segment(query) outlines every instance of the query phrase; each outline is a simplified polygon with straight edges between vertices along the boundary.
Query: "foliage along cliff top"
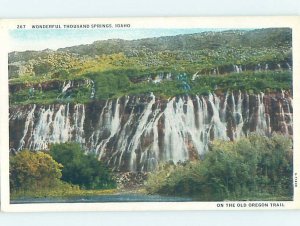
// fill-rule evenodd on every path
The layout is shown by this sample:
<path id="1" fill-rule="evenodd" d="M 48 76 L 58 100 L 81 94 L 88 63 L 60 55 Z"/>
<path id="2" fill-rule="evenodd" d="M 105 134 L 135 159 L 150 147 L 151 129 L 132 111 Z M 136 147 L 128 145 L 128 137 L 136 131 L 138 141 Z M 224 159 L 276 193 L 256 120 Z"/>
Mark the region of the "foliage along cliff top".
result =
<path id="1" fill-rule="evenodd" d="M 49 84 L 56 81 L 61 81 L 61 84 L 70 80 L 91 80 L 92 82 L 78 89 L 73 89 L 73 94 L 63 101 L 70 101 L 85 102 L 90 101 L 93 88 L 95 92 L 93 98 L 100 99 L 112 98 L 123 95 L 151 92 L 164 96 L 171 96 L 184 93 L 205 93 L 217 90 L 228 90 L 242 89 L 260 91 L 267 89 L 291 89 L 292 77 L 290 72 L 292 65 L 292 36 L 291 29 L 285 28 L 269 29 L 220 31 L 216 32 L 205 32 L 194 34 L 132 40 L 110 39 L 112 40 L 97 41 L 89 45 L 82 45 L 64 48 L 54 51 L 50 50 L 36 51 L 14 52 L 9 54 L 9 79 L 10 86 L 20 86 L 17 92 L 10 92 L 10 104 L 25 104 L 45 101 L 50 103 L 57 102 L 63 89 L 63 85 L 57 90 L 48 90 L 47 94 L 44 89 L 42 94 L 38 95 L 31 89 L 37 84 Z"/>

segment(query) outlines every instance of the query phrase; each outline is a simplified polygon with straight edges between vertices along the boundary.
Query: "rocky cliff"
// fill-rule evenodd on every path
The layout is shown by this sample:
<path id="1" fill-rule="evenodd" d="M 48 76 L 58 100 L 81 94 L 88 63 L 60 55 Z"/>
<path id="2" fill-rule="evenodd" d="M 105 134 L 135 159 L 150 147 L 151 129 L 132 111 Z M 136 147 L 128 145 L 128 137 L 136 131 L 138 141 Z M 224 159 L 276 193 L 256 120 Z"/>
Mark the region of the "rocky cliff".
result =
<path id="1" fill-rule="evenodd" d="M 11 106 L 10 111 L 10 148 L 17 150 L 28 148 L 34 150 L 47 150 L 50 143 L 79 142 L 84 146 L 87 152 L 94 152 L 100 160 L 105 162 L 117 171 L 151 171 L 161 162 L 171 161 L 176 162 L 201 158 L 208 149 L 209 142 L 215 139 L 235 140 L 247 135 L 252 132 L 267 136 L 274 132 L 284 133 L 288 136 L 293 134 L 292 125 L 293 112 L 292 95 L 287 91 L 275 93 L 250 94 L 245 92 L 228 92 L 224 94 L 210 94 L 206 96 L 190 95 L 178 96 L 167 100 L 153 95 L 126 96 L 116 99 L 104 101 L 95 101 L 88 104 L 67 104 L 39 105 Z"/>

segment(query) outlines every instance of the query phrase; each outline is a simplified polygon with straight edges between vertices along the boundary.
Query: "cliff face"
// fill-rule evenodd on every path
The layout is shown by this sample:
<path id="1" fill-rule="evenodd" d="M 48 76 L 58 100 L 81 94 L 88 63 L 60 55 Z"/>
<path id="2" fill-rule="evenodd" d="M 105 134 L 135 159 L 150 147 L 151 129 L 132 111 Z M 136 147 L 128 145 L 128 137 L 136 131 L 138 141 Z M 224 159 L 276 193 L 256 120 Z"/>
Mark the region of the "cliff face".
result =
<path id="1" fill-rule="evenodd" d="M 240 92 L 217 95 L 212 93 L 207 96 L 186 95 L 167 100 L 156 97 L 152 95 L 126 96 L 115 100 L 95 101 L 89 104 L 56 104 L 48 106 L 38 105 L 16 106 L 10 108 L 10 148 L 18 150 L 26 148 L 37 150 L 46 150 L 51 143 L 58 143 L 72 141 L 81 143 L 88 151 L 96 153 L 99 159 L 105 162 L 115 170 L 124 171 L 152 171 L 159 162 L 172 161 L 176 162 L 197 159 L 201 157 L 208 149 L 209 142 L 214 139 L 235 140 L 254 132 L 263 135 L 269 135 L 274 132 L 279 132 L 287 135 L 292 135 L 292 114 L 293 110 L 291 93 L 287 92 L 266 94 L 262 93 L 257 95 Z"/>

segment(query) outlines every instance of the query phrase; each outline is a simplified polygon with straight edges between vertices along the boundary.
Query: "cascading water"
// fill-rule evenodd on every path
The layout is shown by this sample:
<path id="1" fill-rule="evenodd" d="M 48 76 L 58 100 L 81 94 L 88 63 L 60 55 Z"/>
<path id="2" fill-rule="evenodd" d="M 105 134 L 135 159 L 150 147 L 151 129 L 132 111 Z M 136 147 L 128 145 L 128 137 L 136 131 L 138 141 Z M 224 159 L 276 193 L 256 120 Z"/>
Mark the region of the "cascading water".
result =
<path id="1" fill-rule="evenodd" d="M 79 142 L 84 144 L 85 140 L 84 134 L 84 130 L 85 110 L 84 105 L 78 104 L 74 106 L 75 112 L 71 117 L 69 104 L 64 105 L 60 105 L 58 110 L 55 110 L 55 106 L 53 105 L 48 106 L 47 111 L 44 106 L 39 108 L 34 104 L 31 110 L 30 110 L 26 119 L 24 132 L 19 144 L 18 150 L 23 150 L 21 149 L 28 148 L 34 150 L 43 150 L 48 149 L 48 145 L 51 143 L 62 143 L 66 142 L 71 141 Z"/>
<path id="2" fill-rule="evenodd" d="M 75 141 L 79 143 L 84 144 L 85 142 L 85 138 L 84 140 L 85 134 L 84 130 L 85 112 L 85 106 L 81 104 L 78 104 L 74 106 L 75 111 L 74 116 L 74 124 L 72 130 L 75 131 Z"/>
<path id="3" fill-rule="evenodd" d="M 48 137 L 50 133 L 52 120 L 53 118 L 53 114 L 54 112 L 52 108 L 54 106 L 49 106 L 47 110 L 46 111 L 43 107 L 40 111 L 40 115 L 39 120 L 33 132 L 32 140 L 28 139 L 30 140 L 30 144 L 29 148 L 31 149 L 38 150 L 42 150 L 47 149 L 48 144 L 47 140 L 49 140 L 49 137 Z"/>
<path id="4" fill-rule="evenodd" d="M 215 95 L 209 94 L 208 100 L 211 105 L 212 109 L 213 112 L 211 121 L 211 125 L 210 129 L 214 128 L 213 129 L 214 133 L 214 138 L 217 139 L 222 139 L 227 140 L 227 133 L 226 122 L 222 122 L 220 118 L 220 99 Z"/>
<path id="5" fill-rule="evenodd" d="M 109 119 L 110 123 L 108 126 L 108 131 L 109 129 L 110 133 L 109 137 L 101 141 L 99 145 L 98 144 L 98 148 L 100 148 L 99 160 L 100 160 L 105 150 L 107 144 L 114 135 L 115 137 L 115 135 L 119 129 L 120 125 L 120 121 L 119 108 L 120 108 L 119 99 L 117 99 L 116 104 L 116 110 L 115 110 L 113 115 L 111 114 L 109 115 Z M 108 111 L 110 112 L 112 109 L 112 103 L 110 102 Z"/>
<path id="6" fill-rule="evenodd" d="M 131 153 L 130 164 L 130 169 L 131 171 L 135 171 L 137 167 L 136 164 L 136 150 L 138 147 L 140 143 L 139 140 L 142 135 L 144 132 L 147 126 L 147 123 L 151 113 L 152 113 L 152 106 L 154 105 L 155 101 L 155 97 L 152 93 L 151 96 L 151 100 L 147 106 L 139 119 L 138 127 L 137 127 L 136 131 L 129 144 L 128 149 Z"/>
<path id="7" fill-rule="evenodd" d="M 20 144 L 18 150 L 22 150 L 25 146 L 25 138 L 29 130 L 29 127 L 33 128 L 34 113 L 36 108 L 36 106 L 35 104 L 30 112 L 29 112 L 25 122 L 25 127 L 24 131 L 23 136 L 20 141 Z"/>
<path id="8" fill-rule="evenodd" d="M 244 122 L 242 112 L 242 103 L 243 101 L 241 92 L 239 91 L 237 103 L 236 105 L 234 95 L 232 92 L 232 104 L 233 102 L 232 111 L 233 116 L 235 127 L 235 128 L 233 131 L 233 139 L 238 139 L 242 136 L 244 135 L 243 132 L 243 128 Z"/>
<path id="9" fill-rule="evenodd" d="M 257 109 L 258 107 L 257 114 L 257 119 L 256 132 L 261 135 L 270 134 L 269 128 L 267 124 L 268 121 L 266 117 L 265 108 L 264 101 L 263 103 L 264 97 L 264 93 L 260 93 L 262 94 L 257 95 Z"/>
<path id="10" fill-rule="evenodd" d="M 273 132 L 280 132 L 287 135 L 292 135 L 292 113 L 293 109 L 291 97 L 285 92 L 279 97 L 275 95 L 271 96 L 261 93 L 256 95 L 239 92 L 228 92 L 224 95 L 209 94 L 208 96 L 189 95 L 174 97 L 168 100 L 164 100 L 154 96 L 153 94 L 141 96 L 129 96 L 103 102 L 92 103 L 93 107 L 81 104 L 67 104 L 44 106 L 35 105 L 19 110 L 11 110 L 10 121 L 12 137 L 12 147 L 19 150 L 26 148 L 34 150 L 47 150 L 50 143 L 78 142 L 88 151 L 96 153 L 99 159 L 110 165 L 113 169 L 123 171 L 147 171 L 154 170 L 160 162 L 172 161 L 177 162 L 200 158 L 208 149 L 209 144 L 213 139 L 234 140 L 253 132 L 268 136 Z M 22 133 L 14 134 L 14 125 L 22 125 Z M 274 106 L 278 107 L 274 110 Z"/>
<path id="11" fill-rule="evenodd" d="M 64 82 L 62 90 L 62 93 L 64 93 L 70 88 L 73 86 L 72 81 L 68 81 L 67 85 L 65 82 Z"/>

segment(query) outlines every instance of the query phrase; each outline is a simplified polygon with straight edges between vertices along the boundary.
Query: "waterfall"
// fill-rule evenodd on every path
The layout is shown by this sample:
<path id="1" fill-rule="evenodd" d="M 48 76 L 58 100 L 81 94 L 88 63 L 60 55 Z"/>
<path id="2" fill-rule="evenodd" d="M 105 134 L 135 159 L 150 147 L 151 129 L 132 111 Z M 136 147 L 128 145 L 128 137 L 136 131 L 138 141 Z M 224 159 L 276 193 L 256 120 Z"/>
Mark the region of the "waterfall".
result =
<path id="1" fill-rule="evenodd" d="M 84 144 L 85 142 L 84 122 L 85 120 L 85 106 L 82 104 L 76 104 L 74 107 L 75 111 L 74 116 L 74 120 L 73 131 L 75 131 L 75 141 L 79 143 Z"/>
<path id="2" fill-rule="evenodd" d="M 36 106 L 35 104 L 30 112 L 29 112 L 25 122 L 25 126 L 23 136 L 20 141 L 19 147 L 18 150 L 22 150 L 25 146 L 25 138 L 29 130 L 30 125 L 32 128 L 33 126 L 34 114 L 36 107 Z"/>
<path id="3" fill-rule="evenodd" d="M 286 101 L 287 109 L 287 115 L 289 119 L 291 127 L 293 124 L 293 119 L 291 109 L 293 107 L 292 103 L 292 99 L 290 98 L 289 97 Z"/>
<path id="4" fill-rule="evenodd" d="M 290 97 L 286 96 L 285 91 L 282 91 L 282 104 L 281 102 L 277 103 L 279 104 L 279 111 L 280 119 L 278 119 L 282 122 L 282 126 L 284 131 L 282 131 L 285 135 L 289 136 L 290 135 L 290 131 L 292 131 L 293 127 L 293 121 L 292 114 L 291 110 L 293 106 L 292 104 L 292 100 Z"/>
<path id="5" fill-rule="evenodd" d="M 99 148 L 98 145 L 98 140 L 100 139 L 100 135 L 102 131 L 103 118 L 104 112 L 105 114 L 105 110 L 107 107 L 108 101 L 106 101 L 105 105 L 102 110 L 99 117 L 98 124 L 96 128 L 94 128 L 93 132 L 89 139 L 89 141 L 91 148 L 92 151 L 97 154 Z"/>
<path id="6" fill-rule="evenodd" d="M 229 94 L 227 91 L 225 97 L 224 101 L 223 106 L 220 117 L 221 119 L 221 121 L 225 122 L 226 121 L 226 117 L 227 103 Z"/>
<path id="7" fill-rule="evenodd" d="M 281 103 L 279 103 L 279 111 L 280 119 L 282 124 L 283 130 L 283 132 L 287 135 L 289 134 L 288 130 L 288 126 L 286 121 L 285 118 L 285 113 Z"/>
<path id="8" fill-rule="evenodd" d="M 91 92 L 90 97 L 92 100 L 95 96 L 95 85 L 93 80 L 89 80 L 91 84 Z"/>
<path id="9" fill-rule="evenodd" d="M 127 140 L 128 135 L 130 132 L 130 125 L 132 124 L 134 117 L 134 108 L 131 109 L 131 110 L 127 121 L 123 127 L 120 133 L 119 134 L 119 138 L 117 142 L 117 146 L 119 149 L 120 155 L 118 163 L 118 169 L 120 169 L 122 165 L 123 156 L 127 149 L 126 149 L 128 145 L 128 138 Z M 129 100 L 129 96 L 128 98 L 127 96 L 125 106 L 124 108 L 126 108 Z"/>
<path id="10" fill-rule="evenodd" d="M 56 112 L 53 123 L 53 131 L 52 135 L 50 139 L 51 143 L 61 143 L 66 142 L 70 140 L 71 129 L 70 125 L 69 110 L 69 104 L 65 105 L 60 105 L 59 110 Z"/>
<path id="11" fill-rule="evenodd" d="M 210 128 L 213 129 L 214 134 L 214 138 L 227 140 L 228 139 L 227 134 L 226 122 L 222 122 L 220 118 L 220 100 L 217 96 L 210 93 L 209 96 L 208 100 L 212 108 L 213 112 Z"/>
<path id="12" fill-rule="evenodd" d="M 100 149 L 99 160 L 100 160 L 105 150 L 107 144 L 114 135 L 115 137 L 115 135 L 120 128 L 120 119 L 119 110 L 120 108 L 119 99 L 116 100 L 116 105 L 115 110 L 113 114 L 111 114 L 112 110 L 112 103 L 111 101 L 108 110 L 110 124 L 109 124 L 107 129 L 108 129 L 110 134 L 109 137 L 101 141 L 99 145 L 98 146 Z"/>
<path id="13" fill-rule="evenodd" d="M 163 114 L 161 111 L 160 113 L 158 109 L 156 109 L 155 113 L 154 111 L 155 116 L 155 120 L 153 123 L 152 131 L 153 133 L 153 139 L 152 150 L 153 156 L 149 162 L 150 166 L 151 169 L 155 169 L 157 166 L 159 162 L 159 152 L 160 154 L 159 146 L 159 142 L 158 127 L 158 123 L 161 118 Z M 148 131 L 148 135 L 150 133 L 149 129 Z"/>
<path id="14" fill-rule="evenodd" d="M 258 107 L 257 114 L 257 119 L 256 132 L 261 135 L 269 134 L 269 129 L 267 125 L 267 120 L 265 112 L 264 99 L 264 93 L 259 93 L 261 94 L 257 95 L 257 103 Z"/>
<path id="15" fill-rule="evenodd" d="M 20 150 L 24 148 L 28 148 L 34 150 L 47 150 L 50 143 L 62 143 L 70 141 L 75 141 L 83 144 L 85 143 L 84 126 L 85 114 L 85 110 L 84 105 L 78 104 L 74 106 L 75 112 L 73 117 L 74 119 L 74 124 L 71 126 L 70 108 L 68 103 L 67 105 L 60 105 L 58 110 L 56 112 L 54 104 L 47 107 L 49 108 L 43 107 L 37 108 L 35 104 L 34 106 L 28 115 L 26 120 L 25 125 L 23 136 L 20 141 L 20 144 L 18 150 Z M 37 116 L 37 122 L 35 122 L 33 115 L 36 114 Z M 27 147 L 24 146 L 25 142 L 25 137 L 27 137 Z"/>
<path id="16" fill-rule="evenodd" d="M 176 103 L 176 98 L 173 98 L 167 105 L 164 114 L 165 118 L 164 133 L 165 131 L 164 138 L 164 160 L 169 161 L 171 160 L 175 162 L 187 160 L 188 156 L 188 151 L 186 145 L 185 146 L 186 140 L 186 127 L 184 119 L 185 119 L 185 115 L 183 109 L 183 101 L 181 97 Z"/>
<path id="17" fill-rule="evenodd" d="M 263 93 L 257 94 L 249 94 L 245 92 L 228 92 L 224 95 L 218 95 L 211 93 L 205 96 L 197 95 L 187 95 L 174 97 L 167 100 L 157 97 L 153 94 L 142 96 L 127 96 L 116 99 L 93 103 L 93 107 L 82 104 L 65 104 L 44 106 L 32 105 L 29 109 L 24 107 L 19 110 L 11 110 L 10 121 L 11 130 L 17 125 L 22 125 L 23 132 L 18 135 L 14 148 L 20 150 L 27 148 L 34 150 L 47 150 L 50 143 L 79 142 L 87 152 L 94 152 L 100 160 L 110 165 L 113 169 L 123 171 L 145 171 L 154 170 L 159 163 L 171 161 L 175 163 L 199 158 L 208 151 L 209 144 L 213 139 L 230 140 L 235 140 L 248 135 L 250 131 L 255 132 L 263 136 L 267 136 L 274 132 L 279 132 L 290 136 L 293 131 L 293 110 L 292 99 L 286 91 L 272 97 Z"/>
<path id="18" fill-rule="evenodd" d="M 198 146 L 199 146 L 199 149 L 197 149 L 199 155 L 201 155 L 205 153 L 208 149 L 208 144 L 210 140 L 209 128 L 208 121 L 208 115 L 207 104 L 203 97 L 196 96 L 198 112 L 197 110 L 198 121 L 198 125 L 199 133 L 200 142 Z"/>
<path id="19" fill-rule="evenodd" d="M 138 126 L 134 135 L 129 145 L 128 149 L 129 149 L 131 153 L 130 164 L 130 169 L 131 171 L 135 171 L 136 169 L 136 152 L 135 152 L 139 145 L 139 140 L 141 136 L 145 130 L 147 125 L 148 119 L 150 115 L 152 112 L 152 106 L 154 105 L 155 101 L 155 97 L 151 92 L 151 100 L 145 109 L 138 121 Z"/>
<path id="20" fill-rule="evenodd" d="M 38 122 L 33 131 L 33 138 L 30 142 L 30 149 L 39 150 L 46 150 L 49 142 L 49 135 L 51 130 L 51 125 L 53 122 L 53 115 L 54 113 L 52 108 L 54 107 L 50 105 L 46 111 L 43 107 L 40 111 L 39 116 L 40 114 Z"/>
<path id="21" fill-rule="evenodd" d="M 235 104 L 235 100 L 234 95 L 232 92 L 232 97 L 233 107 L 232 112 L 233 110 L 233 117 L 235 124 L 235 129 L 233 132 L 233 139 L 238 139 L 242 136 L 244 135 L 242 130 L 244 125 L 244 122 L 242 112 L 242 101 L 243 101 L 241 92 L 239 90 L 238 101 L 237 99 L 237 104 Z"/>
<path id="22" fill-rule="evenodd" d="M 68 81 L 67 85 L 66 83 L 65 85 L 65 82 L 64 82 L 62 90 L 62 93 L 64 93 L 70 88 L 73 86 L 72 81 Z"/>

